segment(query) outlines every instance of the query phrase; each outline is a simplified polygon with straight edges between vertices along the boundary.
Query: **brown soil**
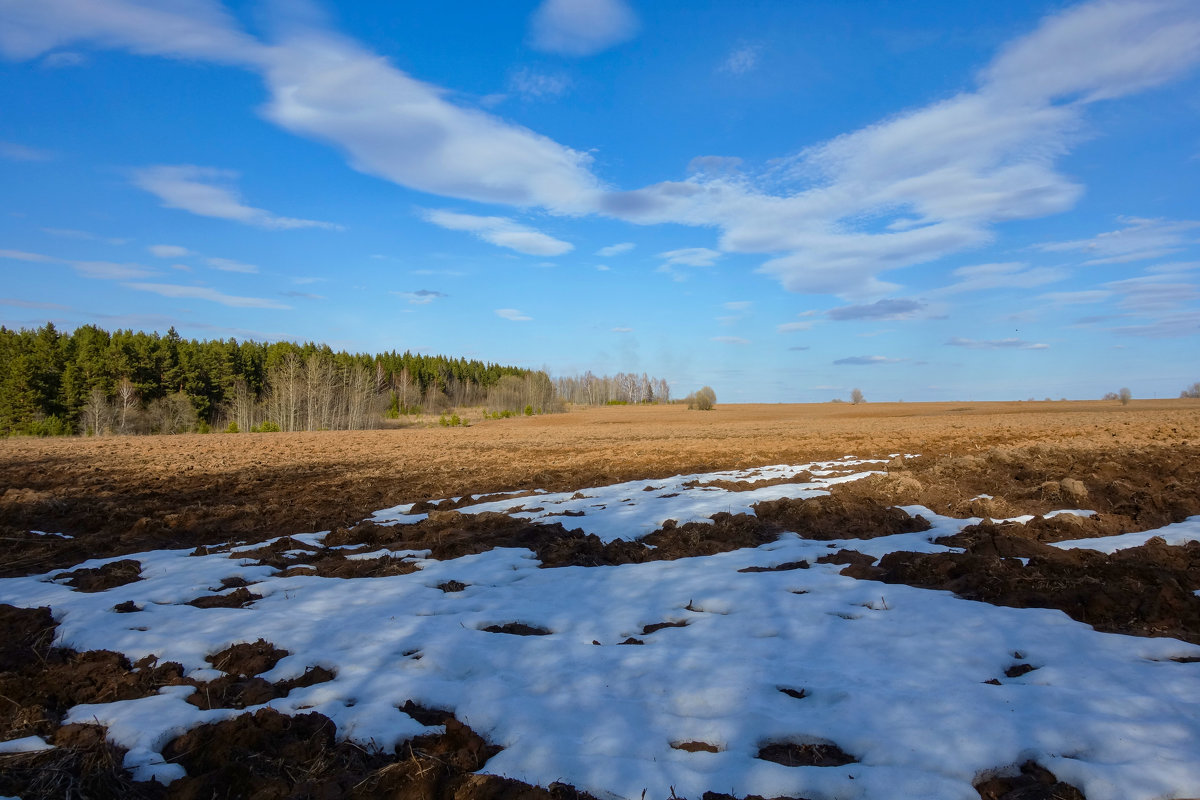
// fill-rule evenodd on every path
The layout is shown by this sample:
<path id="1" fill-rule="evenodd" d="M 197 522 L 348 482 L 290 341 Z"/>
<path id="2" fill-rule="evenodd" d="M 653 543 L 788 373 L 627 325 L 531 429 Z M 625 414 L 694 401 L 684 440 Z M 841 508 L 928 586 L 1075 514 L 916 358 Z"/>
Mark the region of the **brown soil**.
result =
<path id="1" fill-rule="evenodd" d="M 1061 782 L 1050 772 L 1034 762 L 1027 762 L 1020 767 L 1020 773 L 1012 777 L 994 777 L 974 785 L 982 800 L 1085 800 L 1084 795 L 1074 786 Z"/>
<path id="2" fill-rule="evenodd" d="M 923 453 L 920 462 L 891 481 L 880 481 L 884 494 L 920 495 L 936 511 L 964 512 L 978 493 L 995 494 L 1000 504 L 1055 505 L 1049 494 L 1038 496 L 1042 482 L 1080 480 L 1106 513 L 1138 512 L 1146 525 L 1187 508 L 1156 491 L 1175 483 L 1194 494 L 1200 451 L 1200 403 L 1173 401 L 1023 403 L 845 404 L 721 406 L 704 415 L 678 406 L 586 408 L 565 414 L 481 422 L 466 428 L 413 428 L 360 432 L 0 440 L 0 575 L 25 574 L 69 566 L 96 555 L 116 555 L 165 546 L 192 546 L 235 539 L 253 540 L 355 524 L 377 509 L 426 500 L 523 489 L 572 490 L 621 481 L 854 455 L 880 458 L 896 452 Z M 1163 470 L 1149 473 L 1130 464 L 1129 458 L 1141 454 L 1151 457 Z M 31 529 L 75 535 L 72 540 L 30 534 Z"/>
<path id="3" fill-rule="evenodd" d="M 433 558 L 450 558 L 499 546 L 530 547 L 545 566 L 619 564 L 711 554 L 772 541 L 782 529 L 819 539 L 864 538 L 928 527 L 891 506 L 920 503 L 941 514 L 999 518 L 1072 507 L 1096 510 L 1096 517 L 1038 519 L 1025 526 L 980 524 L 954 538 L 966 552 L 946 555 L 893 554 L 879 562 L 848 550 L 831 556 L 850 575 L 945 589 L 1000 605 L 1056 607 L 1102 630 L 1200 640 L 1200 545 L 1169 547 L 1159 541 L 1111 556 L 1047 547 L 1047 542 L 1155 528 L 1200 513 L 1200 404 L 1184 401 L 1135 401 L 1126 407 L 1103 403 L 1013 403 L 724 406 L 707 415 L 675 407 L 617 407 L 482 423 L 464 429 L 414 428 L 367 432 L 0 441 L 0 577 L 66 569 L 91 557 L 116 556 L 167 546 L 226 553 L 229 539 L 255 541 L 305 531 L 333 529 L 327 543 L 399 550 L 431 550 Z M 195 730 L 170 745 L 190 776 L 169 788 L 134 783 L 120 767 L 122 754 L 90 726 L 60 726 L 63 713 L 74 704 L 143 697 L 166 685 L 185 683 L 176 664 L 132 663 L 112 652 L 79 653 L 52 647 L 54 625 L 47 609 L 0 610 L 0 740 L 38 734 L 61 746 L 51 752 L 0 756 L 0 793 L 25 797 L 368 797 L 562 799 L 580 797 L 570 786 L 535 787 L 473 773 L 495 750 L 446 712 L 408 704 L 396 710 L 426 724 L 446 724 L 447 733 L 417 738 L 398 753 L 370 753 L 333 739 L 332 723 L 316 714 L 290 719 L 265 711 Z M 455 511 L 476 495 L 525 489 L 512 505 L 537 505 L 531 490 L 568 491 L 627 480 L 854 456 L 884 458 L 895 452 L 922 454 L 879 466 L 887 474 L 836 487 L 828 499 L 759 503 L 756 515 L 716 514 L 712 524 L 667 524 L 641 542 L 603 543 L 564 524 L 538 524 L 501 515 L 464 515 Z M 197 687 L 206 707 L 243 707 L 334 676 L 316 667 L 294 681 L 271 684 L 258 676 L 283 655 L 263 641 L 211 656 L 231 674 Z M 284 539 L 252 554 L 264 564 L 342 577 L 402 574 L 415 568 L 404 558 L 351 559 Z M 1082 797 L 1032 764 L 1016 779 L 993 779 L 978 786 L 984 800 Z M 79 591 L 98 591 L 138 580 L 141 566 L 130 559 L 62 576 Z M 834 746 L 775 743 L 759 754 L 789 764 L 851 763 L 852 757 Z M 432 512 L 428 521 L 408 527 L 358 524 L 375 510 L 404 503 Z M 231 581 L 193 604 L 242 606 L 257 599 L 251 588 Z M 1016 657 L 1004 679 L 1034 667 Z M 722 488 L 745 490 L 757 485 L 739 480 Z M 466 584 L 447 580 L 443 591 L 462 591 Z M 806 698 L 804 689 L 780 688 L 792 698 Z M 64 532 L 74 539 L 36 535 L 33 531 Z M 116 609 L 135 614 L 139 607 L 126 601 Z M 799 561 L 768 569 L 805 568 Z"/>

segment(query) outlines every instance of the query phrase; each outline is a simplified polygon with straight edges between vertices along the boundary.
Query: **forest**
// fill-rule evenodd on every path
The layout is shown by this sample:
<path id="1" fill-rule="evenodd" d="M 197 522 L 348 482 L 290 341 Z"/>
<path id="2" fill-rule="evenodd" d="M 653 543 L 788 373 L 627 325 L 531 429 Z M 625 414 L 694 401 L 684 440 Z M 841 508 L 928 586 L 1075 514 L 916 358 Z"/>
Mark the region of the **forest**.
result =
<path id="1" fill-rule="evenodd" d="M 66 334 L 49 323 L 39 328 L 15 330 L 0 326 L 0 436 L 23 435 L 124 434 L 361 429 L 378 427 L 384 419 L 419 413 L 436 414 L 455 408 L 482 407 L 493 413 L 543 413 L 563 410 L 567 403 L 586 404 L 668 402 L 670 392 L 665 380 L 623 373 L 611 376 L 586 375 L 553 380 L 543 372 L 461 358 L 392 351 L 373 354 L 333 351 L 327 344 L 183 339 L 172 327 L 165 335 L 127 330 L 107 331 L 88 324 Z"/>
<path id="2" fill-rule="evenodd" d="M 326 345 L 226 340 L 199 341 L 182 338 L 172 327 L 165 335 L 124 330 L 109 332 L 88 324 L 66 334 L 49 323 L 35 330 L 0 328 L 0 435 L 64 435 L 76 433 L 169 433 L 223 429 L 305 430 L 373 427 L 379 420 L 425 407 L 431 411 L 486 402 L 488 391 L 507 376 L 526 384 L 531 370 L 438 355 L 389 352 L 374 354 L 336 352 Z"/>

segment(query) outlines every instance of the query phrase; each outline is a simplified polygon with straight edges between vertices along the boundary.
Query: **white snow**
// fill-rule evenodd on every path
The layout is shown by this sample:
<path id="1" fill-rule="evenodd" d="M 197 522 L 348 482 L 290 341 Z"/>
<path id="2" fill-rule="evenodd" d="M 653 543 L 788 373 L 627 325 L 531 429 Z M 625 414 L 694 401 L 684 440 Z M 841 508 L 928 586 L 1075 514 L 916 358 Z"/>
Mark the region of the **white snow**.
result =
<path id="1" fill-rule="evenodd" d="M 53 608 L 62 645 L 179 662 L 195 677 L 216 677 L 204 657 L 234 644 L 263 638 L 292 653 L 262 677 L 274 681 L 301 676 L 310 665 L 336 670 L 336 677 L 267 704 L 284 713 L 320 712 L 335 720 L 340 736 L 384 751 L 430 730 L 397 709 L 406 701 L 450 711 L 502 750 L 483 770 L 542 785 L 561 780 L 602 797 L 698 797 L 707 790 L 772 797 L 978 799 L 971 783 L 982 773 L 1036 760 L 1094 800 L 1200 796 L 1200 665 L 1170 659 L 1200 655 L 1200 647 L 1173 640 L 1101 634 L 1055 610 L 999 608 L 938 592 L 847 578 L 815 559 L 844 547 L 879 556 L 896 550 L 947 551 L 931 541 L 979 520 L 947 518 L 912 505 L 934 525 L 929 531 L 864 540 L 810 541 L 789 533 L 769 544 L 708 557 L 610 567 L 542 569 L 528 550 L 505 548 L 441 562 L 418 550 L 354 555 L 412 558 L 421 569 L 408 575 L 350 580 L 280 573 L 238 553 L 190 557 L 190 550 L 137 553 L 144 580 L 94 594 L 80 593 L 41 576 L 0 580 L 0 602 Z M 563 520 L 607 539 L 640 537 L 671 517 L 682 523 L 721 511 L 746 512 L 761 499 L 819 494 L 838 476 L 736 492 L 684 483 L 754 479 L 863 466 L 852 458 L 824 464 L 689 476 L 582 490 L 583 499 L 551 493 L 471 506 L 465 513 L 527 506 L 516 515 L 553 521 L 552 512 L 579 509 L 586 516 Z M 191 687 L 169 687 L 153 697 L 71 708 L 68 720 L 104 723 L 138 777 L 169 782 L 183 772 L 160 757 L 165 742 L 193 727 L 251 711 L 202 711 L 184 701 Z M 755 757 L 764 743 L 832 741 L 859 760 L 844 767 L 785 767 Z M 244 609 L 199 609 L 182 604 L 230 577 L 244 577 L 263 598 Z M 517 636 L 481 630 L 514 621 L 549 629 L 550 636 Z M 802 560 L 812 567 L 778 572 L 738 572 Z M 720 751 L 688 753 L 670 745 L 704 741 Z M 415 516 L 390 508 L 372 519 L 411 522 Z M 111 607 L 129 599 L 146 609 L 135 614 L 114 614 Z M 1005 678 L 1005 669 L 1023 662 L 1038 668 L 1018 678 Z M 445 593 L 436 587 L 452 579 L 467 585 L 462 592 Z M 687 622 L 643 635 L 643 627 L 663 622 Z M 319 548 L 320 534 L 307 534 L 303 541 Z M 785 695 L 784 688 L 807 692 L 803 700 Z M 645 645 L 618 645 L 631 636 Z"/>
<path id="2" fill-rule="evenodd" d="M 22 738 L 4 741 L 0 741 L 0 754 L 6 754 L 38 752 L 55 748 L 49 744 L 40 736 L 30 736 Z"/>
<path id="3" fill-rule="evenodd" d="M 1052 545 L 1064 549 L 1086 548 L 1108 554 L 1121 550 L 1140 546 L 1153 537 L 1161 537 L 1169 545 L 1181 545 L 1200 540 L 1200 516 L 1192 516 L 1181 522 L 1168 525 L 1156 530 L 1122 534 L 1114 536 L 1072 540 L 1057 542 Z"/>

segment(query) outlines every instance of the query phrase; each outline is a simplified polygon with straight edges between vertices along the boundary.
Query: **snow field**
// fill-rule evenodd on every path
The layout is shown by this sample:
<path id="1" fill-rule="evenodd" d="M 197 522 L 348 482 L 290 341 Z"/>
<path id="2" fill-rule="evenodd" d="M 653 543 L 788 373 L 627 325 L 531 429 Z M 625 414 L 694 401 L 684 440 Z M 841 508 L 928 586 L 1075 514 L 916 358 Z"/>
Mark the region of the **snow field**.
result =
<path id="1" fill-rule="evenodd" d="M 1101 634 L 1053 610 L 999 608 L 937 592 L 847 578 L 815 559 L 844 547 L 879 556 L 896 550 L 947 551 L 930 541 L 972 523 L 908 506 L 934 523 L 933 530 L 866 540 L 815 542 L 788 533 L 771 544 L 703 558 L 610 567 L 541 569 L 530 551 L 506 548 L 446 561 L 429 560 L 425 551 L 396 552 L 422 568 L 409 575 L 352 580 L 281 574 L 237 553 L 190 557 L 187 551 L 158 551 L 125 557 L 141 561 L 143 580 L 95 594 L 79 593 L 44 576 L 0 580 L 0 603 L 53 607 L 61 645 L 179 662 L 198 680 L 218 677 L 203 658 L 236 643 L 264 639 L 292 653 L 262 677 L 272 681 L 301 676 L 310 665 L 336 670 L 336 677 L 267 704 L 284 713 L 321 712 L 335 721 L 340 736 L 384 750 L 430 730 L 397 709 L 406 701 L 450 711 L 502 750 L 484 770 L 541 785 L 561 780 L 601 797 L 698 797 L 705 791 L 828 799 L 912 797 L 978 800 L 972 784 L 982 773 L 1036 760 L 1094 800 L 1182 797 L 1200 795 L 1200 665 L 1169 660 L 1200 655 L 1200 648 L 1174 640 Z M 642 536 L 668 519 L 743 510 L 759 500 L 823 490 L 820 485 L 777 485 L 746 492 L 682 486 L 719 477 L 707 475 L 584 490 L 585 500 L 547 494 L 503 502 L 554 511 L 578 503 L 599 504 L 564 522 L 607 537 L 627 523 Z M 72 708 L 67 721 L 104 723 L 138 777 L 171 781 L 183 768 L 162 762 L 161 747 L 190 728 L 255 710 L 200 710 L 184 701 L 192 687 L 169 687 L 151 698 Z M 777 742 L 834 743 L 858 761 L 841 767 L 788 767 L 755 757 L 762 746 Z M 245 609 L 200 609 L 182 604 L 230 577 L 244 577 L 263 598 Z M 810 465 L 720 475 L 720 480 L 764 480 L 809 468 L 816 481 L 847 479 Z M 551 631 L 547 636 L 520 636 L 481 630 L 515 621 Z M 775 572 L 738 572 L 803 560 L 812 567 Z M 130 599 L 145 609 L 137 614 L 114 614 L 111 607 Z M 703 742 L 719 752 L 688 752 L 671 746 Z M 437 586 L 452 579 L 467 585 L 462 592 L 443 593 Z M 380 521 L 406 519 L 401 508 L 375 514 Z M 1036 669 L 1009 679 L 1004 670 L 1022 663 Z M 318 547 L 322 533 L 292 537 Z M 643 633 L 644 627 L 666 622 L 687 624 Z"/>

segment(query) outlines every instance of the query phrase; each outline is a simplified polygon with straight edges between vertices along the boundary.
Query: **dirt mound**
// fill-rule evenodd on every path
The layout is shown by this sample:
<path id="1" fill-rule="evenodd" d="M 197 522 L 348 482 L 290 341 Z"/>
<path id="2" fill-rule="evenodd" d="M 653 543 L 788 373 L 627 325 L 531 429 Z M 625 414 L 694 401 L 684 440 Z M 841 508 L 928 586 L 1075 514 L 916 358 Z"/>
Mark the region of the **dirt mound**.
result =
<path id="1" fill-rule="evenodd" d="M 24 754 L 0 754 L 0 795 L 21 797 L 25 800 L 60 800 L 64 798 L 127 798 L 131 800 L 160 800 L 166 796 L 161 784 L 134 782 L 123 766 L 124 751 L 106 741 L 103 727 L 88 725 L 69 725 L 59 729 L 52 739 L 56 749 Z"/>
<path id="2" fill-rule="evenodd" d="M 168 796 L 176 800 L 247 797 L 331 797 L 364 798 L 399 796 L 416 800 L 482 800 L 486 798 L 552 798 L 562 800 L 584 796 L 567 787 L 542 789 L 499 778 L 474 775 L 498 750 L 451 716 L 442 719 L 446 732 L 418 737 L 401 746 L 395 754 L 373 752 L 335 739 L 335 726 L 327 717 L 314 713 L 289 718 L 267 708 L 217 724 L 199 727 L 167 744 L 163 756 L 183 765 L 189 776 L 170 785 Z"/>
<path id="3" fill-rule="evenodd" d="M 262 596 L 251 592 L 246 587 L 240 587 L 226 594 L 204 595 L 190 600 L 186 604 L 200 609 L 223 608 L 242 608 L 262 598 Z"/>
<path id="4" fill-rule="evenodd" d="M 1034 607 L 1059 609 L 1101 631 L 1147 636 L 1168 636 L 1200 644 L 1200 598 L 1193 593 L 1200 588 L 1200 543 L 1169 547 L 1159 539 L 1109 555 L 1083 549 L 1061 550 L 1024 537 L 1008 535 L 1006 526 L 983 525 L 972 532 L 970 548 L 964 553 L 921 554 L 906 552 L 888 554 L 874 567 L 853 576 L 953 592 L 964 598 L 1020 608 Z"/>
<path id="5" fill-rule="evenodd" d="M 763 523 L 776 529 L 794 532 L 807 539 L 823 540 L 846 539 L 869 539 L 897 534 L 924 531 L 931 527 L 929 522 L 920 516 L 913 517 L 901 509 L 882 504 L 872 497 L 836 491 L 833 495 L 802 499 L 783 499 L 759 503 L 753 507 L 757 516 Z"/>
<path id="6" fill-rule="evenodd" d="M 78 591 L 90 593 L 103 591 L 140 580 L 141 564 L 135 560 L 127 559 L 108 563 L 97 568 L 85 568 L 55 575 L 55 579 L 68 578 L 65 582 Z"/>
<path id="7" fill-rule="evenodd" d="M 1086 800 L 1083 794 L 1074 786 L 1057 780 L 1054 774 L 1034 762 L 1030 761 L 1021 765 L 1019 774 L 1011 777 L 991 777 L 974 785 L 982 800 Z"/>

